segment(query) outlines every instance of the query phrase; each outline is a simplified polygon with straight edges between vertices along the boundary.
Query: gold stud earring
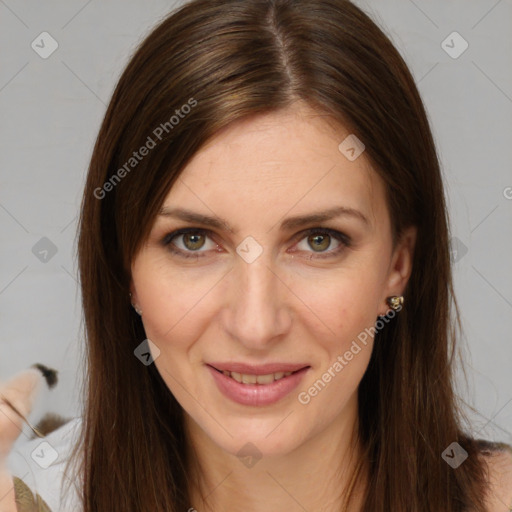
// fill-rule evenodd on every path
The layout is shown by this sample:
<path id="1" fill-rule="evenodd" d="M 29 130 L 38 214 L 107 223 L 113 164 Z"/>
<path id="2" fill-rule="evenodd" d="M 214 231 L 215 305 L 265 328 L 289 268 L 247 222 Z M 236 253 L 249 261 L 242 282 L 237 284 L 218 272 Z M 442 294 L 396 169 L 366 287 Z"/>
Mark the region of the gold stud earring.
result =
<path id="1" fill-rule="evenodd" d="M 386 301 L 392 310 L 397 311 L 401 309 L 404 302 L 404 297 L 402 296 L 389 296 Z"/>

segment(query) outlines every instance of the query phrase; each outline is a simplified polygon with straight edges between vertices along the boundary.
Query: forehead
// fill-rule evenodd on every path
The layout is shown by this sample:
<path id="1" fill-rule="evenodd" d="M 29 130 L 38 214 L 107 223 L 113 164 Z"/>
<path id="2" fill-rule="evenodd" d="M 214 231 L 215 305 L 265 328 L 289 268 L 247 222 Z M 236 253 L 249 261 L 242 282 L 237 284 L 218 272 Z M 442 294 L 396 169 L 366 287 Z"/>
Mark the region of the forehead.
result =
<path id="1" fill-rule="evenodd" d="M 203 146 L 186 168 L 189 175 L 210 166 L 217 169 L 221 168 L 236 173 L 238 162 L 230 160 L 235 156 L 241 159 L 240 163 L 251 164 L 251 170 L 259 171 L 251 177 L 256 179 L 288 174 L 295 179 L 302 177 L 307 178 L 308 173 L 293 172 L 293 167 L 287 164 L 311 168 L 311 163 L 318 162 L 315 168 L 327 162 L 342 163 L 342 155 L 337 146 L 351 133 L 344 127 L 336 124 L 326 115 L 315 111 L 300 102 L 286 109 L 254 116 L 234 122 L 221 130 Z M 363 157 L 359 163 L 346 167 L 361 168 L 366 166 Z"/>
<path id="2" fill-rule="evenodd" d="M 204 213 L 214 213 L 220 217 L 232 207 L 247 218 L 258 213 L 262 217 L 282 216 L 287 212 L 299 214 L 323 207 L 343 206 L 363 211 L 370 221 L 385 213 L 384 187 L 380 177 L 371 168 L 363 153 L 352 162 L 337 148 L 350 132 L 324 115 L 299 104 L 290 108 L 244 119 L 228 125 L 203 146 L 183 170 L 164 202 L 164 206 L 181 206 L 194 207 Z"/>

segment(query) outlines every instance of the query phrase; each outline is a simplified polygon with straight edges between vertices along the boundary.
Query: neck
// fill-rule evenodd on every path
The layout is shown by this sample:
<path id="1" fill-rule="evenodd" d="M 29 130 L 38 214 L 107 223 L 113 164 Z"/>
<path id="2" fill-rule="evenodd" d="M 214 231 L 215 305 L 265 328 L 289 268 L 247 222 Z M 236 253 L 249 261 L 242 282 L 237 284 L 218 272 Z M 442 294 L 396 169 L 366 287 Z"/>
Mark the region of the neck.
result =
<path id="1" fill-rule="evenodd" d="M 234 454 L 228 453 L 212 441 L 196 423 L 186 414 L 185 420 L 190 457 L 189 473 L 191 508 L 203 512 L 218 512 L 228 510 L 243 510 L 247 512 L 266 512 L 270 510 L 286 510 L 290 512 L 301 512 L 315 510 L 325 512 L 360 512 L 362 505 L 367 477 L 366 468 L 361 459 L 362 449 L 358 436 L 357 399 L 353 399 L 343 411 L 343 416 L 338 417 L 323 430 L 313 435 L 291 452 L 281 456 L 264 456 L 249 468 Z M 352 496 L 348 504 L 347 499 L 351 490 Z"/>

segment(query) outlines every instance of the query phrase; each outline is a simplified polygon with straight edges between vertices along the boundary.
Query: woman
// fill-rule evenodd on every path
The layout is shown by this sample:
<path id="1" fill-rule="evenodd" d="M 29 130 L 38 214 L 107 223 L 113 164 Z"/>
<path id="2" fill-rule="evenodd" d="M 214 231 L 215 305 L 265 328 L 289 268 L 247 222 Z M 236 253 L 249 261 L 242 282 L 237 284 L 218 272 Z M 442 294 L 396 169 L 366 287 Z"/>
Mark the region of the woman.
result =
<path id="1" fill-rule="evenodd" d="M 512 507 L 512 457 L 506 448 L 470 438 L 453 389 L 453 364 L 459 320 L 451 279 L 448 221 L 439 164 L 427 117 L 410 72 L 389 39 L 361 10 L 346 0 L 194 0 L 167 17 L 140 45 L 117 85 L 95 145 L 83 198 L 78 249 L 88 354 L 82 434 L 74 453 L 84 485 L 82 510 L 221 511 L 229 510 L 348 511 L 499 511 Z"/>

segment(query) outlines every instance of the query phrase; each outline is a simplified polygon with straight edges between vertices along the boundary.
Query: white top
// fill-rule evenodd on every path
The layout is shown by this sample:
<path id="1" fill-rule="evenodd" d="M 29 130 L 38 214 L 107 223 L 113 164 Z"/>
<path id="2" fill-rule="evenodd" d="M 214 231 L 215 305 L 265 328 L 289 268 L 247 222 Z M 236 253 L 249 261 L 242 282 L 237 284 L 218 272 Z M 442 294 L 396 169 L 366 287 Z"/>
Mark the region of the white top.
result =
<path id="1" fill-rule="evenodd" d="M 81 418 L 74 418 L 43 438 L 30 439 L 25 442 L 18 440 L 13 451 L 9 455 L 7 459 L 7 467 L 11 474 L 21 479 L 33 492 L 38 494 L 48 505 L 52 512 L 79 512 L 80 508 L 79 503 L 77 482 L 69 483 L 64 474 L 64 468 L 69 458 L 70 453 L 76 441 L 81 424 Z M 68 492 L 61 498 L 61 493 L 64 486 L 70 486 L 63 490 Z"/>

